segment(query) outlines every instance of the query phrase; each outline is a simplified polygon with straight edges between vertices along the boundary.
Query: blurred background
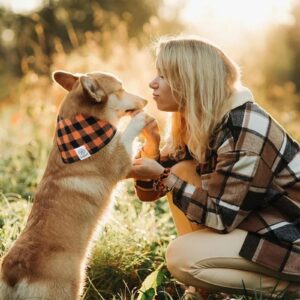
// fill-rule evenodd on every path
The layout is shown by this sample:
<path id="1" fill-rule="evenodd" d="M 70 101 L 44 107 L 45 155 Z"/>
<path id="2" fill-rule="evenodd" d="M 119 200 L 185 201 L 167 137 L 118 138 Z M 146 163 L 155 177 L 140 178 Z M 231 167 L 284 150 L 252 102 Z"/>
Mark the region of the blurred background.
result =
<path id="1" fill-rule="evenodd" d="M 300 0 L 130 0 L 92 0 L 88 1 L 70 0 L 0 0 L 0 239 L 0 254 L 7 249 L 23 227 L 38 183 L 43 173 L 52 141 L 55 124 L 57 109 L 66 92 L 51 80 L 51 73 L 58 69 L 82 73 L 99 70 L 114 73 L 123 80 L 126 88 L 149 99 L 148 111 L 158 117 L 161 131 L 165 131 L 165 116 L 158 112 L 151 100 L 151 92 L 147 84 L 155 75 L 153 43 L 161 35 L 174 35 L 184 33 L 201 35 L 218 45 L 241 66 L 244 84 L 252 90 L 258 103 L 269 111 L 288 131 L 296 140 L 300 140 L 299 122 L 300 110 Z M 100 239 L 96 246 L 91 265 L 84 299 L 126 299 L 127 295 L 135 295 L 146 275 L 164 261 L 165 246 L 176 234 L 164 198 L 155 204 L 141 204 L 134 196 L 132 182 L 126 182 L 115 195 L 116 205 Z"/>

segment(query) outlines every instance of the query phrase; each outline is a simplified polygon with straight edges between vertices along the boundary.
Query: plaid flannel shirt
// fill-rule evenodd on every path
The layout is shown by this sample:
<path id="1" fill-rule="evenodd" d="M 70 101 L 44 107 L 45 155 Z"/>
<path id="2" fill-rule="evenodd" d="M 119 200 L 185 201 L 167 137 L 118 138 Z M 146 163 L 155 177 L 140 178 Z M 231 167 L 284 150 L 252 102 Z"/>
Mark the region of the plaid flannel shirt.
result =
<path id="1" fill-rule="evenodd" d="M 172 190 L 174 204 L 185 213 L 191 221 L 208 226 L 221 232 L 226 233 L 238 228 L 246 230 L 248 234 L 240 251 L 240 256 L 274 270 L 291 275 L 300 275 L 300 160 L 299 145 L 285 132 L 281 126 L 256 103 L 250 101 L 233 109 L 226 114 L 216 130 L 212 140 L 212 149 L 207 152 L 206 163 L 198 166 L 198 172 L 201 177 L 201 187 L 198 188 L 178 178 Z M 161 163 L 169 166 L 177 162 L 164 158 Z"/>

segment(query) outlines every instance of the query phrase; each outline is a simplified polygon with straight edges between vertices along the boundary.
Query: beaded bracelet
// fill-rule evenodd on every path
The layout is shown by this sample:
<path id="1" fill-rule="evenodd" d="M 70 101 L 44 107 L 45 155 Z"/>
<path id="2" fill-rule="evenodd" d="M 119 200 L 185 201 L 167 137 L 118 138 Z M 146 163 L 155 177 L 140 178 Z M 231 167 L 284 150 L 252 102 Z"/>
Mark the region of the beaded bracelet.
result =
<path id="1" fill-rule="evenodd" d="M 159 177 L 158 179 L 153 180 L 153 189 L 158 192 L 159 192 L 160 195 L 163 195 L 170 191 L 171 189 L 168 188 L 162 181 L 169 176 L 170 172 L 170 168 L 165 168 L 163 172 Z"/>

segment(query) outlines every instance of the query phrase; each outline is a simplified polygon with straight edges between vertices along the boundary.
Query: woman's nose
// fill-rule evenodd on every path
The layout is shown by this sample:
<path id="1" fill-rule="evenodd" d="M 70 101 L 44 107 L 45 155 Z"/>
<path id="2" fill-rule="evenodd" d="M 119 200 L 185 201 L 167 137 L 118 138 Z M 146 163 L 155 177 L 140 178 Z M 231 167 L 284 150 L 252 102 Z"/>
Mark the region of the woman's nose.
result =
<path id="1" fill-rule="evenodd" d="M 156 80 L 156 78 L 155 78 L 149 83 L 149 87 L 152 89 L 154 89 L 158 88 L 158 84 Z"/>

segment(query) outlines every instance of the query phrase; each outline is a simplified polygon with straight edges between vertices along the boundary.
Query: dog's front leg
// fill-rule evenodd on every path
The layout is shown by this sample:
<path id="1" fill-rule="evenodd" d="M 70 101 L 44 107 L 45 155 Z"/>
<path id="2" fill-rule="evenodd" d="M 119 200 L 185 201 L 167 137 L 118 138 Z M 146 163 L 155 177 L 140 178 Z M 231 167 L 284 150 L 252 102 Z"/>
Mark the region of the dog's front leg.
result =
<path id="1" fill-rule="evenodd" d="M 122 135 L 121 140 L 125 147 L 129 155 L 131 156 L 132 152 L 132 144 L 136 136 L 137 137 L 141 131 L 147 124 L 153 120 L 153 118 L 152 118 L 144 112 L 141 112 L 133 117 L 125 130 Z"/>

